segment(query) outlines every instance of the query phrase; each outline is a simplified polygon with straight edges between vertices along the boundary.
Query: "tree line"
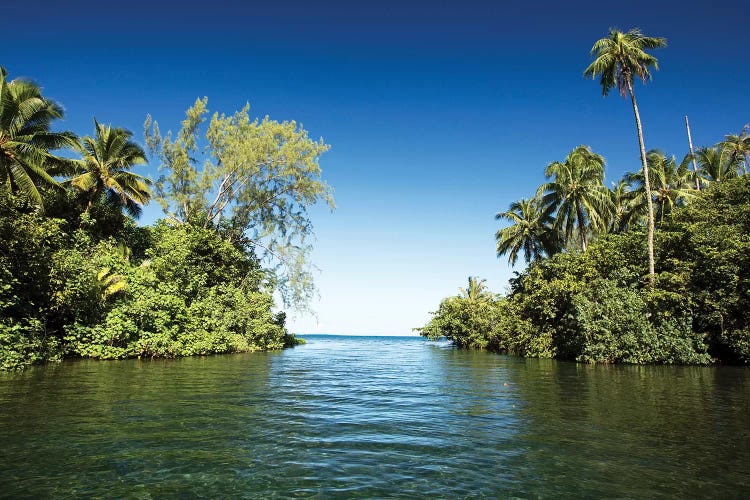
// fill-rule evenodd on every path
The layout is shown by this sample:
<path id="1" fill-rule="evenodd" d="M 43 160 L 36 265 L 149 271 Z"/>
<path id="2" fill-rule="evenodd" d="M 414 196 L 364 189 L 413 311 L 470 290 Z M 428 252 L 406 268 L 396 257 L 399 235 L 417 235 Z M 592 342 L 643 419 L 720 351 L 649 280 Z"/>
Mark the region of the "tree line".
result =
<path id="1" fill-rule="evenodd" d="M 431 339 L 446 337 L 460 347 L 475 347 L 528 356 L 553 357 L 590 362 L 671 363 L 750 363 L 750 243 L 750 176 L 746 176 L 750 145 L 748 127 L 716 144 L 684 155 L 681 161 L 656 149 L 646 151 L 633 80 L 649 80 L 659 61 L 645 51 L 666 46 L 666 39 L 646 36 L 636 29 L 624 32 L 614 29 L 592 46 L 593 62 L 584 70 L 584 77 L 598 78 L 605 97 L 614 87 L 633 104 L 642 169 L 627 173 L 609 188 L 604 183 L 605 158 L 582 144 L 571 151 L 564 160 L 550 163 L 545 170 L 546 180 L 531 197 L 511 203 L 508 209 L 495 217 L 509 223 L 496 233 L 497 256 L 506 256 L 513 266 L 521 254 L 529 266 L 512 280 L 506 296 L 490 293 L 481 279 L 470 277 L 467 290 L 443 300 L 427 325 L 416 330 Z"/>
<path id="2" fill-rule="evenodd" d="M 576 147 L 563 160 L 550 163 L 544 173 L 547 181 L 540 186 L 532 197 L 511 203 L 508 210 L 497 214 L 496 219 L 511 223 L 496 234 L 498 256 L 507 255 L 511 266 L 516 263 L 519 253 L 529 262 L 572 248 L 585 251 L 590 240 L 604 234 L 625 232 L 637 225 L 647 226 L 648 232 L 649 277 L 654 275 L 653 230 L 678 207 L 683 206 L 709 185 L 747 174 L 747 164 L 750 153 L 750 132 L 747 126 L 737 135 L 727 134 L 724 141 L 686 154 L 678 164 L 676 158 L 657 149 L 645 150 L 642 128 L 633 85 L 634 76 L 645 81 L 651 78 L 650 68 L 658 69 L 658 60 L 643 50 L 667 46 L 664 38 L 644 36 L 637 28 L 624 33 L 613 28 L 608 36 L 596 42 L 591 51 L 595 58 L 583 75 L 594 78 L 598 77 L 605 97 L 615 86 L 623 96 L 630 95 L 635 116 L 642 163 L 640 171 L 627 173 L 609 188 L 604 184 L 605 158 L 584 145 Z"/>
<path id="3" fill-rule="evenodd" d="M 314 291 L 308 258 L 312 225 L 306 209 L 321 200 L 334 207 L 330 188 L 321 178 L 319 159 L 329 148 L 322 140 L 313 140 L 297 122 L 250 118 L 248 105 L 233 114 L 208 114 L 208 98 L 199 99 L 189 108 L 178 132 L 162 134 L 156 121 L 148 116 L 144 125 L 146 149 L 137 143 L 130 131 L 94 120 L 94 134 L 82 137 L 52 128 L 63 115 L 63 107 L 43 94 L 37 83 L 24 79 L 9 80 L 5 68 L 0 68 L 0 231 L 0 365 L 6 369 L 67 357 L 111 358 L 173 356 L 279 348 L 297 342 L 284 328 L 285 313 L 273 311 L 276 292 L 287 307 L 305 308 Z M 161 205 L 166 217 L 147 227 L 134 223 L 152 199 Z M 158 162 L 160 175 L 154 180 L 133 171 L 150 161 Z"/>

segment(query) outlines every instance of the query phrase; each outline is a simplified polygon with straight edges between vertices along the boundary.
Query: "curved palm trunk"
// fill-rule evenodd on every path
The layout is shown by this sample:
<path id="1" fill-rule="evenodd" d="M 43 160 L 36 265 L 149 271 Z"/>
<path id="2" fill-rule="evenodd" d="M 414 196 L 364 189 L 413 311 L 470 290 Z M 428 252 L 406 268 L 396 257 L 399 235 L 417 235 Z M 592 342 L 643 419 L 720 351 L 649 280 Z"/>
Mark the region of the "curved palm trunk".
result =
<path id="1" fill-rule="evenodd" d="M 649 283 L 653 285 L 655 271 L 654 252 L 654 220 L 653 205 L 651 197 L 651 188 L 645 148 L 643 137 L 642 127 L 639 113 L 631 79 L 627 78 L 627 84 L 628 90 L 631 98 L 636 122 L 640 151 L 644 177 L 648 211 L 648 235 L 647 239 L 649 266 Z"/>

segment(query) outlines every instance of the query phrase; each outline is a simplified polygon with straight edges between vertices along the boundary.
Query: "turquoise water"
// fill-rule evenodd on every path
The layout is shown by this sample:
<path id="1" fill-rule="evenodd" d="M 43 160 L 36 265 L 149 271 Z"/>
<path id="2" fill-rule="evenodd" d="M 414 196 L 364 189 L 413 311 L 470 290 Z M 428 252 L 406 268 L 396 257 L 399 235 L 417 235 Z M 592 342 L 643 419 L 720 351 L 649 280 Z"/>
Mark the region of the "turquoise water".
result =
<path id="1" fill-rule="evenodd" d="M 750 370 L 742 368 L 593 366 L 453 350 L 446 343 L 431 343 L 419 338 L 309 336 L 307 345 L 280 352 L 149 361 L 67 362 L 0 377 L 0 497 L 116 497 L 147 498 L 182 496 L 267 498 L 280 497 L 505 497 L 509 496 L 658 497 L 739 497 L 750 494 Z"/>

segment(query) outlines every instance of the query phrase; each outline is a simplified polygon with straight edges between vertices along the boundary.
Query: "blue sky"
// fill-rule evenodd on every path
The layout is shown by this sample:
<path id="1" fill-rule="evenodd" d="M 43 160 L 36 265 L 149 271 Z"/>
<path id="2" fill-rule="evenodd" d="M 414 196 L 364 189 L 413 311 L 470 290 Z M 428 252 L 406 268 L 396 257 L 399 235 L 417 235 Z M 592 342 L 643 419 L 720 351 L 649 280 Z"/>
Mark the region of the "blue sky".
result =
<path id="1" fill-rule="evenodd" d="M 317 278 L 321 297 L 314 305 L 319 318 L 293 317 L 289 327 L 303 333 L 405 334 L 424 323 L 443 297 L 455 293 L 470 274 L 485 277 L 493 290 L 502 291 L 513 271 L 494 252 L 495 215 L 513 201 L 533 193 L 548 162 L 560 160 L 578 144 L 587 144 L 607 159 L 607 178 L 611 181 L 640 165 L 631 105 L 615 93 L 603 99 L 598 83 L 582 78 L 592 44 L 612 27 L 639 27 L 647 34 L 667 37 L 670 47 L 654 52 L 662 68 L 647 86 L 637 85 L 647 148 L 658 148 L 681 157 L 687 150 L 683 116 L 689 114 L 695 145 L 711 145 L 750 122 L 750 69 L 746 58 L 748 15 L 738 4 L 637 1 L 615 4 L 587 2 L 508 2 L 450 1 L 308 2 L 293 0 L 273 5 L 255 2 L 182 2 L 179 7 L 137 0 L 124 7 L 89 1 L 36 1 L 5 5 L 0 62 L 12 77 L 30 76 L 67 109 L 62 127 L 83 134 L 92 133 L 92 117 L 133 130 L 141 141 L 143 120 L 149 112 L 164 129 L 177 128 L 186 108 L 199 96 L 208 96 L 211 111 L 234 112 L 249 100 L 252 114 L 300 121 L 314 138 L 321 136 L 333 147 L 321 160 L 325 180 L 335 188 L 336 212 L 319 207 L 312 210 L 317 238 L 313 259 L 321 271 Z M 155 204 L 145 212 L 144 223 L 160 216 Z M 155 164 L 142 172 L 155 175 Z"/>

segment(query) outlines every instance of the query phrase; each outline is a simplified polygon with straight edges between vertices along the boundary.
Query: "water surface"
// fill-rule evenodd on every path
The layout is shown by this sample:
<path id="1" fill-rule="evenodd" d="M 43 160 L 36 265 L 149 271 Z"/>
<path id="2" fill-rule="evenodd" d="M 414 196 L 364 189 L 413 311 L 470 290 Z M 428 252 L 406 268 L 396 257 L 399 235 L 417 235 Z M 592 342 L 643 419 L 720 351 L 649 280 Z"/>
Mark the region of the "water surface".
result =
<path id="1" fill-rule="evenodd" d="M 750 492 L 750 369 L 725 367 L 592 366 L 454 350 L 449 345 L 416 338 L 382 337 L 308 336 L 308 344 L 281 352 L 187 358 L 176 360 L 79 361 L 34 368 L 18 374 L 0 374 L 0 496 L 19 498 L 90 496 L 146 498 L 172 496 L 237 497 L 495 497 L 499 496 L 740 497 Z"/>

